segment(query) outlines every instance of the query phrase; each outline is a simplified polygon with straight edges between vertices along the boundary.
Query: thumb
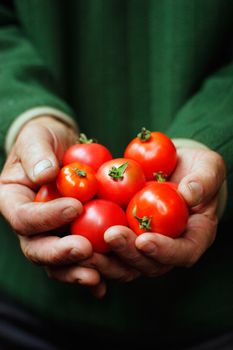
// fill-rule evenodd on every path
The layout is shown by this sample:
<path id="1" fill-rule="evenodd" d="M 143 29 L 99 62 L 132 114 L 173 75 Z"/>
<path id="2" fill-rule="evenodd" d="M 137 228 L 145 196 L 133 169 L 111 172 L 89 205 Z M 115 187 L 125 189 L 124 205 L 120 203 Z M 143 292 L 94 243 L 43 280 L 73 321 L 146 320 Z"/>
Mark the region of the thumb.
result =
<path id="1" fill-rule="evenodd" d="M 213 151 L 207 150 L 209 151 L 204 151 L 200 157 L 194 160 L 194 163 L 191 172 L 182 179 L 178 187 L 178 190 L 182 195 L 190 207 L 193 207 L 201 203 L 206 203 L 217 194 L 224 180 L 226 173 L 225 165 L 223 160 L 221 156 L 217 153 Z"/>
<path id="2" fill-rule="evenodd" d="M 21 162 L 23 168 L 27 175 L 31 181 L 40 185 L 46 183 L 53 181 L 56 177 L 58 173 L 59 169 L 59 163 L 57 157 L 55 153 L 55 143 L 59 143 L 56 139 L 56 135 L 52 134 L 50 130 L 44 126 L 35 123 L 31 123 L 22 130 L 17 141 L 16 148 L 16 152 L 17 156 Z"/>

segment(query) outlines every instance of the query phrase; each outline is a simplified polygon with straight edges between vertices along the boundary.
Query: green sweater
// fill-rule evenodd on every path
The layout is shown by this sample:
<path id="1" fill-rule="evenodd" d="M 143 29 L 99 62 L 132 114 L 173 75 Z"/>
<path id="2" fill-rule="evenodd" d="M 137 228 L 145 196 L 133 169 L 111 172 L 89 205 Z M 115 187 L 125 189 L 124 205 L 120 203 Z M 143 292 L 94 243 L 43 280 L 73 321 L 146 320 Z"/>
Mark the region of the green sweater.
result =
<path id="1" fill-rule="evenodd" d="M 44 316 L 72 322 L 75 327 L 94 329 L 117 335 L 133 335 L 144 340 L 146 335 L 153 343 L 181 342 L 233 328 L 233 284 L 232 275 L 233 263 L 231 245 L 233 238 L 225 226 L 230 224 L 233 213 L 232 197 L 233 187 L 233 66 L 230 62 L 233 54 L 232 30 L 233 0 L 72 0 L 66 1 L 50 0 L 15 0 L 12 4 L 8 1 L 0 1 L 0 139 L 1 164 L 5 161 L 4 144 L 6 134 L 11 124 L 18 115 L 34 107 L 47 106 L 60 110 L 76 119 L 83 131 L 108 146 L 115 156 L 120 156 L 128 141 L 137 133 L 141 126 L 165 132 L 170 136 L 196 139 L 222 154 L 228 167 L 228 203 L 215 243 L 193 268 L 187 269 L 178 268 L 165 276 L 151 279 L 143 278 L 128 284 L 109 283 L 108 295 L 102 300 L 95 300 L 83 287 L 67 285 L 48 279 L 43 269 L 28 262 L 21 252 L 17 239 L 2 217 L 0 221 L 1 233 L 0 256 L 0 290 Z"/>

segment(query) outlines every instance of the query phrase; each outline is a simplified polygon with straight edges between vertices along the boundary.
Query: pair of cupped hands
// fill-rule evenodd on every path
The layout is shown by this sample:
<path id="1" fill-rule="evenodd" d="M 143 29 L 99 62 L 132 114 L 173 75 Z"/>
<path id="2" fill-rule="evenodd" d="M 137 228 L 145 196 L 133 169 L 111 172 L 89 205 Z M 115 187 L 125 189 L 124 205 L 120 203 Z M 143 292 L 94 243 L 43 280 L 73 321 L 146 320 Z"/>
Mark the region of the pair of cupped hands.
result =
<path id="1" fill-rule="evenodd" d="M 174 239 L 155 233 L 150 232 L 137 236 L 128 227 L 120 226 L 113 226 L 105 232 L 105 239 L 111 248 L 111 253 L 107 255 L 98 254 L 93 252 L 90 242 L 82 236 L 68 235 L 62 238 L 52 234 L 51 231 L 70 222 L 82 212 L 82 205 L 78 200 L 71 198 L 61 198 L 45 203 L 34 202 L 35 193 L 39 186 L 55 179 L 58 173 L 65 150 L 77 140 L 77 132 L 64 123 L 50 116 L 41 116 L 30 121 L 22 128 L 8 156 L 0 177 L 0 209 L 3 216 L 9 223 L 17 235 L 23 253 L 28 260 L 44 267 L 49 277 L 63 282 L 82 285 L 88 287 L 95 296 L 99 298 L 105 296 L 108 279 L 124 282 L 132 281 L 140 276 L 155 277 L 167 273 L 176 266 L 190 267 L 196 262 L 214 241 L 218 222 L 217 211 L 219 200 L 219 191 L 225 178 L 226 172 L 224 162 L 220 155 L 210 150 L 202 148 L 178 148 L 178 164 L 171 179 L 179 184 L 178 190 L 183 196 L 190 208 L 190 215 L 185 233 L 179 238 Z"/>

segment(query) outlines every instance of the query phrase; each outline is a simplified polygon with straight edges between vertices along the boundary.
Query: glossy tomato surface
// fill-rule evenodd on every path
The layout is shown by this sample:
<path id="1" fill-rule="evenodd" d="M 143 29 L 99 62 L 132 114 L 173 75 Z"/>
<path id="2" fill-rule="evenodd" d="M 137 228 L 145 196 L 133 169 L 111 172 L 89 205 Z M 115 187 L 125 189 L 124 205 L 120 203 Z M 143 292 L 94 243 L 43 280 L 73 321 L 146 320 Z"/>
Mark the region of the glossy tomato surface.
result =
<path id="1" fill-rule="evenodd" d="M 112 156 L 109 150 L 104 146 L 100 144 L 96 143 L 85 143 L 83 144 L 75 144 L 68 148 L 64 155 L 63 160 L 63 165 L 66 165 L 77 161 L 90 166 L 96 171 L 97 171 L 100 166 L 105 162 L 112 159 Z"/>
<path id="2" fill-rule="evenodd" d="M 74 162 L 65 166 L 60 170 L 56 181 L 58 190 L 63 196 L 68 197 L 72 197 L 77 199 L 84 203 L 91 199 L 96 193 L 97 189 L 97 182 L 95 172 L 92 168 L 87 165 L 78 162 Z"/>
<path id="3" fill-rule="evenodd" d="M 34 201 L 37 202 L 45 202 L 62 197 L 58 190 L 55 182 L 52 183 L 46 184 L 41 186 L 35 197 Z"/>
<path id="4" fill-rule="evenodd" d="M 182 196 L 177 191 L 174 186 L 164 183 L 153 183 L 146 186 L 133 197 L 127 208 L 127 218 L 130 228 L 138 235 L 147 232 L 153 232 L 163 234 L 174 238 L 180 236 L 184 231 L 186 227 L 189 215 L 188 207 Z"/>
<path id="5" fill-rule="evenodd" d="M 156 173 L 160 173 L 167 177 L 172 173 L 176 166 L 177 160 L 176 148 L 170 138 L 164 134 L 160 132 L 151 132 L 148 137 L 148 139 L 143 140 L 139 137 L 134 138 L 128 145 L 125 150 L 124 157 L 132 159 L 138 162 L 142 167 L 147 180 L 153 180 Z"/>
<path id="6" fill-rule="evenodd" d="M 145 184 L 145 177 L 142 169 L 140 165 L 135 161 L 130 159 L 121 158 L 117 158 L 103 164 L 99 169 L 96 175 L 98 183 L 98 188 L 97 193 L 98 197 L 104 199 L 112 201 L 123 207 L 126 207 L 133 195 L 141 189 Z"/>
<path id="7" fill-rule="evenodd" d="M 95 199 L 85 204 L 83 210 L 82 214 L 74 220 L 71 224 L 71 234 L 81 235 L 87 238 L 91 243 L 95 252 L 101 253 L 105 253 L 109 251 L 109 246 L 105 243 L 104 238 L 104 234 L 107 229 L 112 226 L 117 225 L 122 225 L 126 226 L 127 224 L 126 216 L 122 208 L 116 204 L 112 202 L 100 199 Z"/>

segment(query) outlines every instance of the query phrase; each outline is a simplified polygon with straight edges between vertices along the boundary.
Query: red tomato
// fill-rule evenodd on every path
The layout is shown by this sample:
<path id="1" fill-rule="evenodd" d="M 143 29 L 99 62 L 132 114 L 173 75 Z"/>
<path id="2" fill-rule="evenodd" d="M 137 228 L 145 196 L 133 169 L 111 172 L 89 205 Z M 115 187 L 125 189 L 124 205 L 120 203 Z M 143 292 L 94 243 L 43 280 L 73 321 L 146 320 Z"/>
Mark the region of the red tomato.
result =
<path id="1" fill-rule="evenodd" d="M 71 224 L 71 234 L 81 235 L 87 238 L 91 243 L 95 252 L 101 253 L 105 253 L 110 250 L 109 246 L 107 244 L 104 240 L 104 234 L 107 229 L 112 226 L 117 225 L 122 225 L 126 226 L 127 224 L 126 216 L 122 208 L 116 204 L 112 202 L 100 199 L 95 199 L 97 200 L 92 200 L 84 205 L 83 211 L 81 215 L 74 220 Z"/>
<path id="2" fill-rule="evenodd" d="M 179 189 L 178 188 L 178 184 L 173 182 L 167 181 L 165 182 L 164 180 L 162 183 L 167 183 L 165 184 L 171 187 L 175 190 Z M 146 182 L 146 186 L 149 185 L 156 183 L 160 183 L 162 182 L 158 181 L 154 180 L 155 181 L 148 181 Z"/>
<path id="3" fill-rule="evenodd" d="M 152 180 L 155 174 L 159 172 L 160 173 L 167 177 L 172 173 L 176 166 L 177 158 L 176 149 L 170 138 L 169 138 L 164 134 L 160 132 L 151 132 L 142 127 L 142 132 L 135 138 L 129 143 L 125 150 L 124 157 L 127 158 L 133 159 L 139 163 L 142 167 L 145 174 L 147 180 Z"/>
<path id="4" fill-rule="evenodd" d="M 51 182 L 53 183 L 46 184 L 41 186 L 38 192 L 35 197 L 34 201 L 37 202 L 47 202 L 56 199 L 61 198 L 61 195 L 58 190 L 55 182 Z M 62 226 L 55 229 L 50 232 L 52 233 L 61 236 L 61 237 L 65 235 L 69 232 L 69 225 L 67 224 Z"/>
<path id="5" fill-rule="evenodd" d="M 63 165 L 66 165 L 70 163 L 75 162 L 77 161 L 90 166 L 96 171 L 97 171 L 100 166 L 105 162 L 112 159 L 112 156 L 110 152 L 106 147 L 101 144 L 90 142 L 93 140 L 87 140 L 83 135 L 85 134 L 79 134 L 81 135 L 80 140 L 81 141 L 85 143 L 75 144 L 68 148 L 64 155 L 63 160 Z"/>
<path id="6" fill-rule="evenodd" d="M 145 184 L 145 177 L 141 167 L 138 163 L 133 160 L 129 159 L 122 158 L 118 158 L 109 161 L 103 164 L 99 169 L 96 175 L 98 183 L 98 188 L 97 193 L 98 197 L 112 201 L 123 207 L 127 206 L 127 205 L 134 194 L 140 190 Z"/>
<path id="7" fill-rule="evenodd" d="M 146 186 L 133 197 L 128 206 L 127 211 L 127 218 L 130 228 L 138 235 L 145 232 L 153 232 L 158 233 L 175 238 L 181 235 L 184 231 L 186 227 L 189 214 L 188 208 L 183 198 L 174 187 L 166 183 L 160 183 L 156 182 Z"/>
<path id="8" fill-rule="evenodd" d="M 70 164 L 65 166 L 60 170 L 56 180 L 57 184 L 57 187 L 59 191 L 63 196 L 76 198 L 77 199 L 84 203 L 91 199 L 96 193 L 97 189 L 97 182 L 95 172 L 92 168 L 87 165 L 78 162 L 74 162 Z"/>
<path id="9" fill-rule="evenodd" d="M 55 182 L 52 183 L 46 184 L 41 186 L 34 200 L 36 202 L 45 202 L 62 197 L 58 190 Z"/>

